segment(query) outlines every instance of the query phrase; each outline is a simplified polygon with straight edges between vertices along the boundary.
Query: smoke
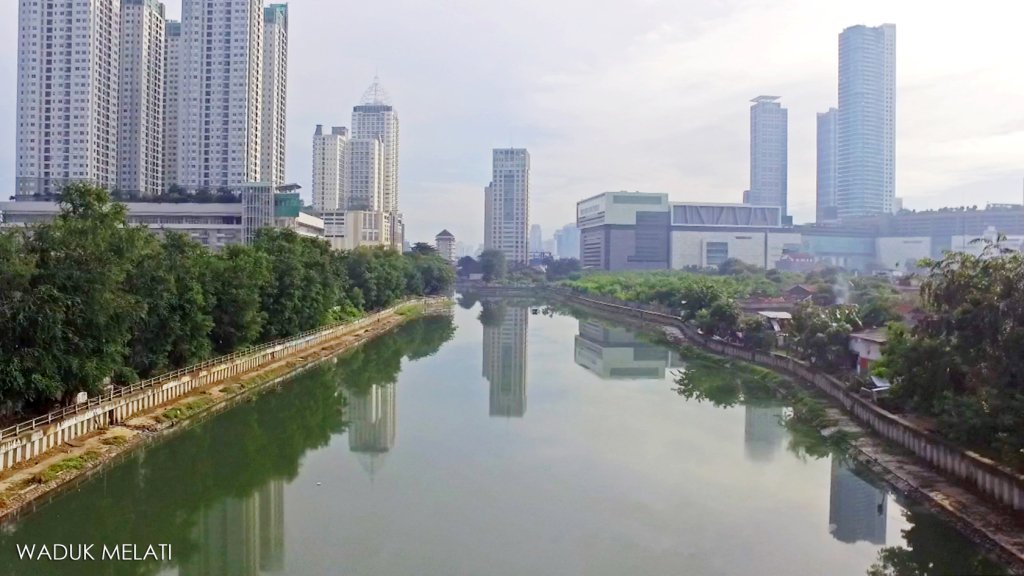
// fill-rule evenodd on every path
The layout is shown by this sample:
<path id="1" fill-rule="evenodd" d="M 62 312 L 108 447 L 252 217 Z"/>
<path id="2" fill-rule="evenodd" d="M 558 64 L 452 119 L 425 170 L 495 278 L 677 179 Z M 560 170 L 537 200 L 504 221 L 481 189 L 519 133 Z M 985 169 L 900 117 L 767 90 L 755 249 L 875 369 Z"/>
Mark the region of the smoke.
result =
<path id="1" fill-rule="evenodd" d="M 849 281 L 844 273 L 839 275 L 838 274 L 832 287 L 835 298 L 835 303 L 840 305 L 847 304 L 850 298 L 849 289 Z"/>

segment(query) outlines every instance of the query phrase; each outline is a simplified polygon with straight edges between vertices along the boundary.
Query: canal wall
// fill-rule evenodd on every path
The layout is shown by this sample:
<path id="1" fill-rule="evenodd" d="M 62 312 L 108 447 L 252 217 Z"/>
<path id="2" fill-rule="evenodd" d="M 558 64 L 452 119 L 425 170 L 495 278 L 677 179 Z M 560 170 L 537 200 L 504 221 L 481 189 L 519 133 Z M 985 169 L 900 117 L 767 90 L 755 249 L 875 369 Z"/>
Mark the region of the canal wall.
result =
<path id="1" fill-rule="evenodd" d="M 832 376 L 814 370 L 804 363 L 783 354 L 755 351 L 702 335 L 692 326 L 685 323 L 678 317 L 648 308 L 628 305 L 605 298 L 597 298 L 557 289 L 550 292 L 571 303 L 613 314 L 624 315 L 646 322 L 650 322 L 676 327 L 691 341 L 713 352 L 770 368 L 788 375 L 818 389 L 843 406 L 849 414 L 883 438 L 909 451 L 949 477 L 957 479 L 988 499 L 1018 512 L 1024 510 L 1024 477 L 1010 469 L 980 455 L 960 448 L 934 433 L 883 409 L 848 389 L 846 385 Z"/>
<path id="2" fill-rule="evenodd" d="M 338 338 L 367 328 L 408 305 L 430 307 L 438 302 L 434 298 L 409 301 L 353 322 L 335 324 L 210 360 L 122 388 L 118 388 L 80 404 L 67 407 L 4 429 L 0 431 L 0 472 L 37 457 L 54 448 L 75 439 L 119 423 L 197 390 L 274 363 L 279 360 Z"/>

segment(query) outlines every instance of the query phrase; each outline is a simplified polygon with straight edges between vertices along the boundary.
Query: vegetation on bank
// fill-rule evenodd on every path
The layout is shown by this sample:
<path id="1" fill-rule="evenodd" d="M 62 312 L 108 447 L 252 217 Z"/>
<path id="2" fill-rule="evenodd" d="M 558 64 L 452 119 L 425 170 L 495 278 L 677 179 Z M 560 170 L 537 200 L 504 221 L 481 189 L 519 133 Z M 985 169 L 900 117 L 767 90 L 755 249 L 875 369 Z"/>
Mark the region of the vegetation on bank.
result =
<path id="1" fill-rule="evenodd" d="M 434 253 L 403 255 L 391 250 L 363 248 L 348 252 L 332 252 L 326 243 L 285 230 L 263 229 L 252 246 L 232 246 L 217 254 L 185 236 L 168 231 L 162 241 L 143 228 L 128 226 L 125 205 L 112 201 L 106 190 L 78 183 L 67 188 L 61 197 L 61 212 L 54 221 L 25 230 L 8 230 L 0 233 L 0 358 L 0 411 L 7 414 L 46 409 L 83 391 L 94 395 L 107 383 L 126 384 L 255 344 L 281 338 L 388 306 L 407 296 L 447 293 L 455 278 L 450 266 Z"/>

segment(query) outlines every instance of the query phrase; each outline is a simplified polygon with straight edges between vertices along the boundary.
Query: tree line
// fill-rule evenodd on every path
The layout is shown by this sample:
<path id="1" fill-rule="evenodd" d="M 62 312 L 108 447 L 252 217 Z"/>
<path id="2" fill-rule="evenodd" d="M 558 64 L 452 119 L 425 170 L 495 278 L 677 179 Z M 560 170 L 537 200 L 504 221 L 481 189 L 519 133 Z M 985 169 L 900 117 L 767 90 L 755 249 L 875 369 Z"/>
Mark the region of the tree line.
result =
<path id="1" fill-rule="evenodd" d="M 407 296 L 448 293 L 455 279 L 451 267 L 436 254 L 402 254 L 382 248 L 365 248 L 337 253 L 321 240 L 302 237 L 289 230 L 263 229 L 251 246 L 230 246 L 216 254 L 182 234 L 167 232 L 161 240 L 142 227 L 128 226 L 125 205 L 112 201 L 105 189 L 74 183 L 61 194 L 59 215 L 52 221 L 26 230 L 8 230 L 0 233 L 0 358 L 0 411 L 7 414 L 44 410 L 83 391 L 96 395 L 105 384 L 123 385 L 262 342 L 274 340 L 386 307 Z"/>

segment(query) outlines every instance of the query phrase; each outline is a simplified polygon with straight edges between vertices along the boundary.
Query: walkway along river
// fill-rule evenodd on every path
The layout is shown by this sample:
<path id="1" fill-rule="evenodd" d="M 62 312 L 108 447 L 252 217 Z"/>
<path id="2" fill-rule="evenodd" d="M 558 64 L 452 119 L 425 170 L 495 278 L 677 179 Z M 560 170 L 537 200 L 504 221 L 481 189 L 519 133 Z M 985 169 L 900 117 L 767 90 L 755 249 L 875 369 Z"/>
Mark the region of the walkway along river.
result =
<path id="1" fill-rule="evenodd" d="M 0 574 L 363 575 L 704 575 L 864 575 L 878 560 L 918 567 L 935 566 L 928 574 L 1003 573 L 952 527 L 889 492 L 875 477 L 790 434 L 779 420 L 788 410 L 747 372 L 698 358 L 687 358 L 624 329 L 592 318 L 542 314 L 540 309 L 463 301 L 453 317 L 420 318 L 299 376 L 269 392 L 136 453 L 0 530 Z M 17 560 L 16 545 L 49 543 L 171 545 L 172 559 L 137 562 L 49 562 Z M 688 366 L 693 386 L 718 392 L 685 398 L 674 391 L 673 372 Z"/>

